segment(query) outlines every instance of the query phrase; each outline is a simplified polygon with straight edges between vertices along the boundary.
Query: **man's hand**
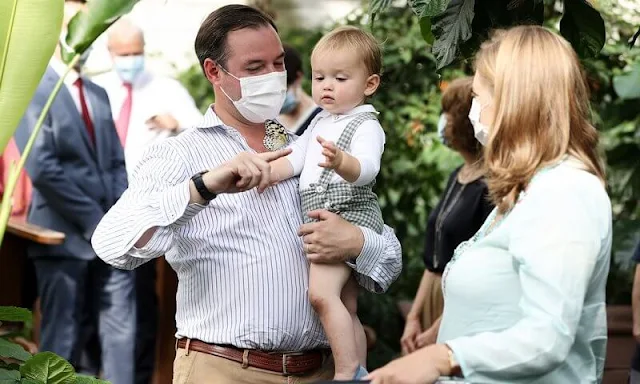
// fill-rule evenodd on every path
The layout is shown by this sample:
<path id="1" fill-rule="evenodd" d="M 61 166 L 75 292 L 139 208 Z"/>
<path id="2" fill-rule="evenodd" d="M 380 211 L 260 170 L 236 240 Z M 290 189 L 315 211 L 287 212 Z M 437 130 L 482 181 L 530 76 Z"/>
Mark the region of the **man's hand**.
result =
<path id="1" fill-rule="evenodd" d="M 299 230 L 298 234 L 303 237 L 305 251 L 309 260 L 314 263 L 340 263 L 356 257 L 360 254 L 364 245 L 364 236 L 360 228 L 346 221 L 336 214 L 330 212 L 325 210 L 316 210 L 308 213 L 308 216 L 319 221 L 302 225 Z"/>
<path id="2" fill-rule="evenodd" d="M 292 151 L 289 148 L 282 150 L 256 154 L 245 152 L 241 153 L 229 161 L 222 164 L 203 175 L 203 180 L 208 190 L 217 194 L 224 193 L 236 193 L 246 191 L 256 187 L 261 194 L 271 183 L 271 167 L 270 162 L 287 155 Z M 192 181 L 191 183 L 191 202 L 204 203 L 196 189 Z"/>
<path id="3" fill-rule="evenodd" d="M 343 161 L 344 155 L 343 151 L 338 148 L 333 142 L 326 140 L 319 136 L 318 135 L 317 140 L 323 148 L 322 155 L 325 156 L 325 162 L 320 163 L 318 164 L 320 167 L 332 169 L 337 169 L 341 166 Z"/>
<path id="4" fill-rule="evenodd" d="M 150 118 L 146 122 L 150 129 L 155 129 L 162 130 L 175 131 L 179 128 L 179 124 L 177 120 L 173 116 L 169 114 L 159 114 Z"/>

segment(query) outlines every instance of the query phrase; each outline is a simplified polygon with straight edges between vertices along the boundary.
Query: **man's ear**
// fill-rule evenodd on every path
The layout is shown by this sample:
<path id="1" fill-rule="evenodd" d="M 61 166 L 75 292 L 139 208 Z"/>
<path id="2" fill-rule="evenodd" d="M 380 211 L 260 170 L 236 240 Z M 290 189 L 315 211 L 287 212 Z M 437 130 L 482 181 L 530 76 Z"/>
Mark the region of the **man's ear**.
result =
<path id="1" fill-rule="evenodd" d="M 373 95 L 376 91 L 380 84 L 380 76 L 376 74 L 372 75 L 367 79 L 365 91 L 364 92 L 365 96 L 369 96 Z"/>
<path id="2" fill-rule="evenodd" d="M 217 86 L 220 81 L 221 70 L 218 64 L 209 58 L 208 58 L 204 60 L 203 66 L 205 75 L 210 82 L 210 83 Z"/>

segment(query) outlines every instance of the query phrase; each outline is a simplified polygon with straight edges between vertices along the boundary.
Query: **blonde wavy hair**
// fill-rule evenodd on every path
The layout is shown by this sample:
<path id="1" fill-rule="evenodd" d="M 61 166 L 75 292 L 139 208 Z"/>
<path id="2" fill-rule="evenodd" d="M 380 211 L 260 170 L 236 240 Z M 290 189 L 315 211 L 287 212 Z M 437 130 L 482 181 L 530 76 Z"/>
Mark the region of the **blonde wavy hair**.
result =
<path id="1" fill-rule="evenodd" d="M 571 155 L 582 163 L 585 169 L 605 182 L 605 171 L 597 151 L 598 133 L 589 121 L 590 113 L 589 94 L 584 75 L 576 54 L 568 42 L 558 35 L 542 27 L 534 26 L 519 26 L 511 29 L 498 31 L 482 45 L 475 61 L 476 77 L 492 91 L 494 114 L 484 155 L 490 198 L 502 214 L 508 211 L 514 206 L 520 193 L 526 188 L 537 171 L 546 166 L 562 160 L 565 155 Z"/>

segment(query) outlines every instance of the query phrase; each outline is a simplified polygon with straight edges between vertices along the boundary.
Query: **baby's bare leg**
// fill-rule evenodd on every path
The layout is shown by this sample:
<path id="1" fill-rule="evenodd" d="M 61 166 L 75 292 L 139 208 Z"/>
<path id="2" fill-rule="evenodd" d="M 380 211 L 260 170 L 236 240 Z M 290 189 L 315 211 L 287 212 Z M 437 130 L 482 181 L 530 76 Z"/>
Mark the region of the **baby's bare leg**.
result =
<path id="1" fill-rule="evenodd" d="M 359 286 L 354 277 L 350 277 L 342 292 L 341 298 L 349 313 L 351 315 L 356 343 L 358 356 L 360 363 L 363 367 L 366 367 L 367 345 L 366 335 L 363 327 L 357 315 L 357 302 L 359 290 Z"/>
<path id="2" fill-rule="evenodd" d="M 330 344 L 335 364 L 335 380 L 348 380 L 352 379 L 358 366 L 359 361 L 352 319 L 351 315 L 341 300 L 341 293 L 351 274 L 351 269 L 344 264 L 316 264 L 312 263 L 310 268 L 309 287 L 309 297 L 312 305 L 318 314 Z"/>

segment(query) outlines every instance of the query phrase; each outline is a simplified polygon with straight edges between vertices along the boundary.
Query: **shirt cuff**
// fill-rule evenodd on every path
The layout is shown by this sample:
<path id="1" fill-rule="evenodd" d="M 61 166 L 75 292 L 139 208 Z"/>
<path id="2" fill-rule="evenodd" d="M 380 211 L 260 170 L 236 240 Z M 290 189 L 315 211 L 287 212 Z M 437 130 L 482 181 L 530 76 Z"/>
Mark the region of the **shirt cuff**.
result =
<path id="1" fill-rule="evenodd" d="M 364 239 L 362 250 L 356 259 L 356 271 L 367 276 L 371 276 L 378 263 L 379 256 L 384 252 L 384 238 L 369 228 L 360 226 Z"/>
<path id="2" fill-rule="evenodd" d="M 462 351 L 464 349 L 465 337 L 444 342 L 453 353 L 455 359 L 459 365 L 462 373 L 463 377 L 468 377 L 472 374 L 472 370 L 468 365 L 464 358 L 464 355 Z"/>

